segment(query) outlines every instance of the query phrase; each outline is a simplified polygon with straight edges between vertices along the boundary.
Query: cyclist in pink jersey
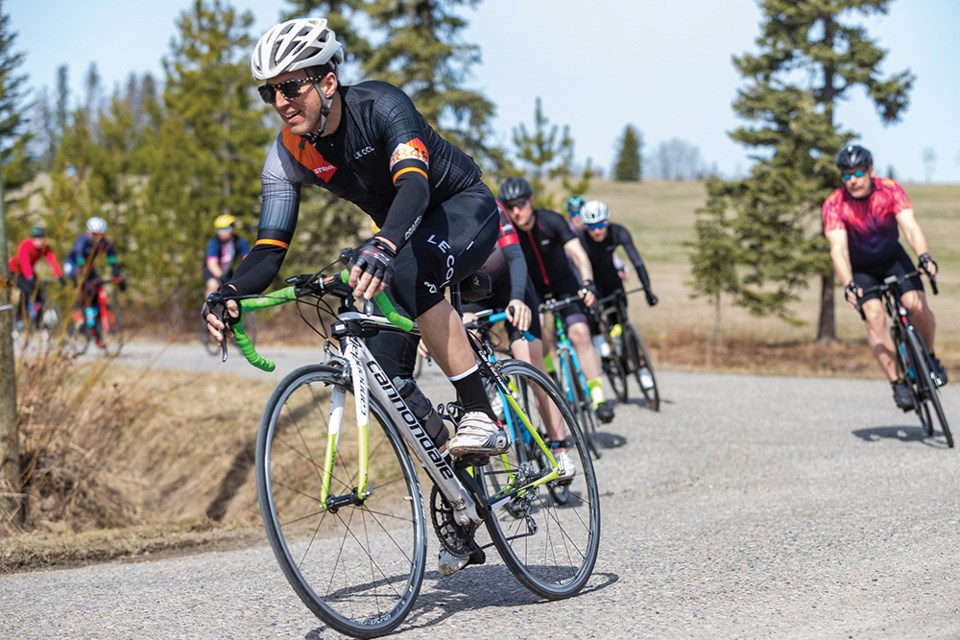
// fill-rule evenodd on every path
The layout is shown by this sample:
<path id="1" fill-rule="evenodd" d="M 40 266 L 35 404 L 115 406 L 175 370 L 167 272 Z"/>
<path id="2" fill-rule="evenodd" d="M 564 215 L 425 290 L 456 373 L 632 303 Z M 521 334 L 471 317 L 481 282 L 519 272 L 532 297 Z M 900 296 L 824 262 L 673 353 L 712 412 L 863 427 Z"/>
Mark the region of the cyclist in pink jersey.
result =
<path id="1" fill-rule="evenodd" d="M 926 239 L 917 221 L 911 204 L 903 188 L 895 180 L 875 177 L 872 156 L 868 150 L 858 145 L 848 145 L 837 154 L 836 162 L 843 184 L 827 198 L 822 209 L 824 232 L 829 243 L 831 260 L 839 281 L 845 284 L 844 292 L 848 303 L 856 309 L 858 298 L 865 316 L 868 343 L 881 368 L 891 383 L 896 404 L 905 411 L 913 409 L 913 398 L 907 385 L 898 375 L 892 339 L 886 325 L 886 317 L 877 291 L 864 295 L 864 290 L 875 286 L 891 275 L 903 276 L 916 270 L 899 240 L 900 231 L 919 260 L 919 266 L 933 276 L 937 275 L 937 264 L 930 255 Z M 931 353 L 935 375 L 945 384 L 947 377 L 942 365 L 934 354 L 936 320 L 927 303 L 922 282 L 915 276 L 904 282 L 902 299 Z"/>

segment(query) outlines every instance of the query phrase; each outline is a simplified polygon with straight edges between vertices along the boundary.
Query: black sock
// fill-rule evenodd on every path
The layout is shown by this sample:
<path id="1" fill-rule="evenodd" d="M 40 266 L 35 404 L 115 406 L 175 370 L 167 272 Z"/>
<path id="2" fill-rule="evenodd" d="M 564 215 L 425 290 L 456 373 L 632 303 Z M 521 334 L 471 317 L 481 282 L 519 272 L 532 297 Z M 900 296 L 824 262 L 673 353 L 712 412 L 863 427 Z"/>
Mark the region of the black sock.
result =
<path id="1" fill-rule="evenodd" d="M 489 400 L 486 394 L 481 376 L 476 364 L 469 373 L 462 374 L 457 380 L 450 379 L 457 391 L 461 402 L 466 412 L 476 411 L 483 412 L 496 422 L 496 418 L 493 413 Z"/>

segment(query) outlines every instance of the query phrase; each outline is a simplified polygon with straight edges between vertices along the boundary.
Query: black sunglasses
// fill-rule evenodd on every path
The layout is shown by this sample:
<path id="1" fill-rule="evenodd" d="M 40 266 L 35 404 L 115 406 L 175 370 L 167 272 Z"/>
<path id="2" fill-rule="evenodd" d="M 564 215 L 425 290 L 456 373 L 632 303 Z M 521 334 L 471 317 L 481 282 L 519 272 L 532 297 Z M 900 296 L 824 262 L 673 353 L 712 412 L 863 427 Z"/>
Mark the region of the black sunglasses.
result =
<path id="1" fill-rule="evenodd" d="M 276 91 L 279 90 L 286 100 L 296 100 L 301 94 L 301 89 L 303 85 L 312 82 L 309 78 L 302 79 L 292 79 L 272 85 L 267 83 L 256 88 L 262 100 L 267 104 L 274 104 Z"/>

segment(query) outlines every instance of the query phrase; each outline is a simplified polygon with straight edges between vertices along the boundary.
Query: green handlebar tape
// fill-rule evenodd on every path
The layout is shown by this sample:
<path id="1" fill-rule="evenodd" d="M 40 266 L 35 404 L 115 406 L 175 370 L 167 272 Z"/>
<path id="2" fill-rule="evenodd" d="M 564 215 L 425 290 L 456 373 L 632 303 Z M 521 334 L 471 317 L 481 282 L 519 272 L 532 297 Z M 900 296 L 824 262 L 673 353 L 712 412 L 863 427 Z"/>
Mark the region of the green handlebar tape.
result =
<path id="1" fill-rule="evenodd" d="M 401 329 L 408 332 L 412 330 L 414 326 L 414 321 L 406 317 L 397 312 L 394 306 L 384 292 L 380 292 L 372 298 L 373 301 L 391 323 Z M 341 272 L 341 281 L 346 284 L 349 280 L 349 273 L 346 269 Z"/>
<path id="2" fill-rule="evenodd" d="M 239 301 L 242 311 L 252 311 L 271 307 L 296 300 L 296 286 L 290 286 L 256 298 L 243 299 Z M 252 365 L 265 371 L 271 372 L 275 370 L 276 366 L 275 362 L 260 356 L 242 327 L 242 314 L 241 321 L 232 327 L 236 342 L 241 352 Z M 411 331 L 414 326 L 414 322 L 397 311 L 385 293 L 381 292 L 373 297 L 373 301 L 391 323 L 405 331 Z M 341 281 L 346 284 L 349 280 L 349 273 L 346 269 L 340 273 Z"/>
<path id="3" fill-rule="evenodd" d="M 267 308 L 296 300 L 295 286 L 289 286 L 261 297 L 244 299 L 240 300 L 240 306 L 244 311 L 248 311 Z"/>
<path id="4" fill-rule="evenodd" d="M 258 354 L 249 338 L 243 330 L 242 321 L 233 327 L 234 337 L 238 347 L 250 364 L 258 368 L 267 372 L 271 372 L 275 370 L 276 366 L 275 362 L 267 359 Z"/>

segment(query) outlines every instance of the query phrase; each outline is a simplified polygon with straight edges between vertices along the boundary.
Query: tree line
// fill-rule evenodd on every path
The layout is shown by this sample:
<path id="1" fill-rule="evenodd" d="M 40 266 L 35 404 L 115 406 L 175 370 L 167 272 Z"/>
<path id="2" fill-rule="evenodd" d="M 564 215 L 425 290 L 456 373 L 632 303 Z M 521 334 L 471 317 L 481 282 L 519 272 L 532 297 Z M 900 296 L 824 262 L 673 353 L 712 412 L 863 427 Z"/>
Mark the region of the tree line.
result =
<path id="1" fill-rule="evenodd" d="M 69 247 L 89 216 L 105 217 L 126 271 L 146 305 L 152 301 L 175 319 L 199 303 L 201 266 L 205 239 L 212 236 L 212 220 L 221 213 L 231 213 L 241 221 L 240 233 L 254 234 L 260 199 L 259 175 L 265 152 L 281 125 L 258 97 L 249 70 L 249 53 L 259 34 L 252 33 L 253 13 L 240 12 L 222 0 L 196 0 L 178 16 L 169 50 L 162 60 L 163 77 L 133 74 L 107 97 L 95 65 L 86 70 L 80 98 L 72 108 L 68 67 L 58 69 L 54 90 L 43 89 L 31 100 L 28 79 L 18 71 L 24 56 L 16 52 L 15 33 L 0 5 L 0 147 L 11 241 L 23 237 L 29 224 L 45 221 L 51 243 L 61 251 Z M 457 11 L 478 5 L 480 0 L 333 0 L 326 2 L 290 0 L 280 20 L 305 15 L 325 15 L 347 49 L 344 75 L 383 80 L 403 88 L 435 129 L 478 161 L 493 187 L 506 176 L 526 172 L 536 177 L 563 175 L 571 191 L 585 191 L 592 171 L 589 166 L 574 179 L 574 143 L 568 126 L 557 136 L 537 103 L 533 130 L 517 127 L 513 154 L 498 144 L 490 123 L 496 108 L 482 93 L 466 88 L 469 69 L 480 60 L 479 46 L 462 41 L 467 22 Z M 355 242 L 370 229 L 355 207 L 317 188 L 304 190 L 297 236 L 287 260 L 288 269 L 314 270 L 334 259 L 339 247 Z"/>

